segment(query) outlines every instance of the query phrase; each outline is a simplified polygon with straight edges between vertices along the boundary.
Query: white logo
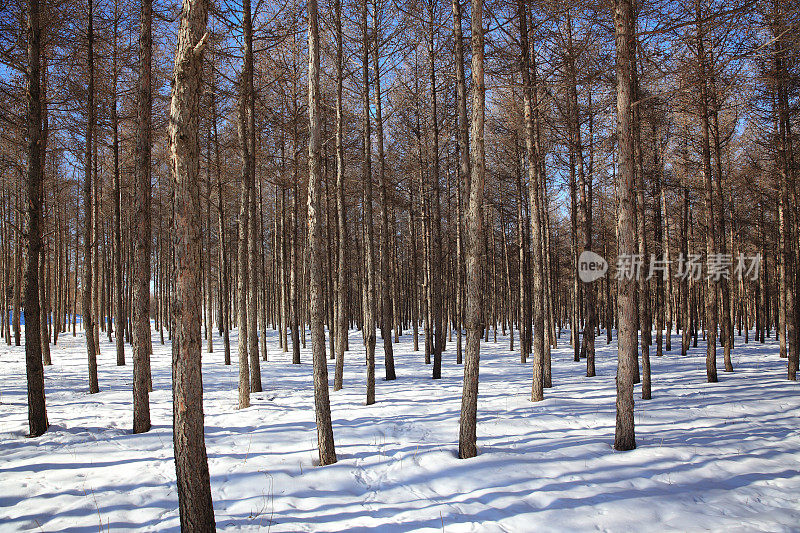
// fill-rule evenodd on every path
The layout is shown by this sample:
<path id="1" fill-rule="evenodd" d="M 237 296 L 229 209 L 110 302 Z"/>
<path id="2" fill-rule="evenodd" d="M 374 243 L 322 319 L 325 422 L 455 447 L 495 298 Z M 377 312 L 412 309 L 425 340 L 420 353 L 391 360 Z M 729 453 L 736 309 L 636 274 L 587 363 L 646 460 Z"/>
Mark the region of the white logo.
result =
<path id="1" fill-rule="evenodd" d="M 603 277 L 608 269 L 608 263 L 603 257 L 591 251 L 587 250 L 582 252 L 578 260 L 578 275 L 582 282 L 589 283 Z"/>

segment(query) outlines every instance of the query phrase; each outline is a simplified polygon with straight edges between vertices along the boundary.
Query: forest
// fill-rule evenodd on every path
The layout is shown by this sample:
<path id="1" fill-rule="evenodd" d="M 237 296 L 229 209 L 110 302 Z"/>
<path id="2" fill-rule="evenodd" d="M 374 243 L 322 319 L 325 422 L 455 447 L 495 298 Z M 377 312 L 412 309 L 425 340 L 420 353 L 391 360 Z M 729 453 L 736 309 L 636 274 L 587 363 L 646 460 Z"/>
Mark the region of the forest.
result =
<path id="1" fill-rule="evenodd" d="M 792 530 L 800 519 L 800 430 L 797 380 L 800 336 L 800 3 L 795 0 L 469 0 L 180 0 L 11 0 L 0 4 L 0 481 L 0 530 L 211 530 L 224 529 L 431 531 L 624 530 L 649 524 L 663 530 Z"/>

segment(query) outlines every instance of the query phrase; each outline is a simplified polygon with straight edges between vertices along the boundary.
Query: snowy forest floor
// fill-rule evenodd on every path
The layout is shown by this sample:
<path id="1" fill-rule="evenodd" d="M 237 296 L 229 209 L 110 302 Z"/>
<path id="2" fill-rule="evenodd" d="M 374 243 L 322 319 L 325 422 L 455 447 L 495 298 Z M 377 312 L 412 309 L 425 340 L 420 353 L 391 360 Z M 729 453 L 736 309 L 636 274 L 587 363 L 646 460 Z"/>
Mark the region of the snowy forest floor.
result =
<path id="1" fill-rule="evenodd" d="M 585 362 L 573 363 L 566 330 L 553 354 L 553 383 L 542 403 L 530 403 L 531 365 L 521 365 L 518 352 L 509 352 L 507 336 L 482 345 L 478 427 L 479 457 L 462 462 L 456 456 L 463 368 L 455 364 L 455 342 L 448 343 L 441 381 L 432 381 L 421 352 L 413 353 L 410 331 L 395 346 L 398 380 L 377 382 L 377 405 L 365 406 L 364 358 L 360 332 L 352 330 L 345 365 L 345 389 L 330 394 L 338 464 L 317 468 L 309 340 L 301 365 L 291 365 L 291 354 L 278 351 L 276 332 L 268 332 L 269 362 L 261 362 L 264 392 L 252 394 L 252 407 L 237 411 L 237 365 L 224 366 L 220 340 L 215 336 L 215 352 L 203 355 L 206 439 L 217 528 L 281 531 L 462 531 L 637 530 L 796 531 L 800 524 L 800 385 L 785 380 L 786 360 L 779 359 L 775 341 L 745 345 L 736 337 L 733 374 L 723 372 L 720 349 L 720 383 L 706 384 L 703 342 L 681 358 L 678 337 L 673 337 L 673 351 L 652 360 L 653 400 L 642 402 L 636 385 L 636 451 L 614 452 L 616 344 L 598 338 L 597 377 L 585 378 Z M 114 347 L 103 337 L 99 362 L 100 394 L 88 394 L 85 345 L 81 333 L 62 335 L 52 351 L 53 366 L 45 368 L 49 430 L 38 439 L 27 439 L 24 347 L 0 346 L 0 531 L 178 530 L 179 526 L 171 431 L 171 347 L 160 345 L 154 333 L 152 431 L 131 435 L 131 347 L 125 346 L 129 366 L 116 367 Z M 377 377 L 383 377 L 383 351 L 379 341 Z M 236 334 L 232 332 L 232 354 L 236 359 Z"/>

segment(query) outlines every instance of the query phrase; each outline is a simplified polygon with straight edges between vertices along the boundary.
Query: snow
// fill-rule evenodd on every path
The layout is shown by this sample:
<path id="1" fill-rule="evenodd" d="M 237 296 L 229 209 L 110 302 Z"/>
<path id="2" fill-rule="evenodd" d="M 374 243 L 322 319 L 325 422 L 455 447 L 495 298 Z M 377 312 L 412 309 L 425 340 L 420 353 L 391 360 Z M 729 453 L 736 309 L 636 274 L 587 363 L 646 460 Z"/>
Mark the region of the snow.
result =
<path id="1" fill-rule="evenodd" d="M 579 530 L 788 531 L 800 529 L 800 397 L 797 384 L 785 380 L 786 360 L 778 358 L 776 342 L 743 344 L 737 336 L 733 374 L 721 372 L 719 384 L 705 383 L 704 342 L 681 358 L 677 335 L 670 354 L 653 359 L 653 400 L 636 402 L 637 450 L 613 451 L 616 346 L 598 338 L 597 377 L 585 378 L 585 363 L 573 363 L 566 331 L 553 355 L 553 389 L 547 389 L 545 402 L 530 403 L 531 365 L 520 365 L 518 353 L 508 351 L 508 339 L 482 344 L 478 431 L 480 456 L 463 461 L 456 458 L 462 370 L 454 361 L 455 342 L 448 344 L 441 380 L 432 381 L 421 352 L 413 353 L 410 331 L 395 346 L 398 380 L 377 382 L 377 404 L 365 407 L 364 358 L 360 332 L 352 331 L 345 367 L 345 389 L 330 393 L 338 464 L 318 468 L 309 351 L 303 350 L 303 365 L 291 365 L 291 354 L 278 351 L 276 332 L 269 331 L 269 362 L 261 364 L 265 392 L 254 394 L 252 407 L 237 411 L 237 366 L 224 366 L 220 340 L 215 336 L 215 353 L 203 355 L 206 438 L 217 527 L 223 529 L 286 531 L 574 531 Z M 53 366 L 45 368 L 50 431 L 38 439 L 28 439 L 23 347 L 0 345 L 0 531 L 179 530 L 171 432 L 170 349 L 154 335 L 152 413 L 153 429 L 144 435 L 131 435 L 131 350 L 126 346 L 128 366 L 116 367 L 114 348 L 104 336 L 99 360 L 100 394 L 88 394 L 85 346 L 81 335 L 62 335 L 52 351 Z M 378 377 L 383 375 L 381 346 L 377 346 Z"/>

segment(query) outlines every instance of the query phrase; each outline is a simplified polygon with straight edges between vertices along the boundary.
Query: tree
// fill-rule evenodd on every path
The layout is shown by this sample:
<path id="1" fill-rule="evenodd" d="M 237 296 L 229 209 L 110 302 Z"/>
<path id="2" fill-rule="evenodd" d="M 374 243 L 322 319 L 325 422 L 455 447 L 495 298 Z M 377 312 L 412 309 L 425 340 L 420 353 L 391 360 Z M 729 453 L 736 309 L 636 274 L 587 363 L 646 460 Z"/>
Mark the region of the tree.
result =
<path id="1" fill-rule="evenodd" d="M 27 0 L 27 55 L 28 63 L 26 72 L 27 128 L 27 150 L 28 164 L 26 170 L 27 212 L 27 255 L 24 278 L 25 279 L 24 302 L 26 326 L 25 331 L 25 355 L 27 379 L 29 436 L 37 437 L 45 433 L 49 426 L 46 411 L 40 323 L 39 264 L 39 258 L 42 246 L 41 228 L 43 175 L 42 126 L 42 95 L 40 91 L 41 73 L 41 17 L 39 0 Z"/>
<path id="2" fill-rule="evenodd" d="M 709 133 L 708 90 L 706 76 L 706 62 L 703 23 L 703 16 L 701 8 L 701 0 L 696 0 L 696 31 L 698 66 L 698 81 L 700 88 L 699 109 L 702 137 L 702 168 L 705 190 L 705 197 L 707 213 L 706 244 L 707 258 L 717 253 L 717 234 L 713 182 L 711 162 Z M 706 310 L 707 349 L 706 364 L 707 378 L 708 382 L 717 382 L 716 353 L 716 344 L 718 321 L 717 281 L 712 276 L 708 276 L 707 287 Z"/>
<path id="3" fill-rule="evenodd" d="M 342 19 L 342 0 L 335 1 L 336 61 L 336 129 L 335 133 L 336 167 L 336 192 L 338 243 L 338 258 L 336 288 L 335 323 L 336 361 L 334 383 L 334 390 L 340 390 L 343 385 L 344 353 L 347 345 L 348 325 L 348 317 L 346 306 L 347 243 L 346 216 L 344 192 L 345 184 L 345 164 L 343 140 L 343 42 Z"/>
<path id="4" fill-rule="evenodd" d="M 386 380 L 396 380 L 392 342 L 392 301 L 390 295 L 391 282 L 389 261 L 390 253 L 389 247 L 388 196 L 388 188 L 385 165 L 383 120 L 380 76 L 379 53 L 380 37 L 378 0 L 375 4 L 373 12 L 373 39 L 374 43 L 373 54 L 376 129 L 378 156 L 379 211 L 381 229 L 380 235 L 381 307 L 381 336 L 384 342 L 385 366 Z"/>
<path id="5" fill-rule="evenodd" d="M 97 372 L 97 341 L 93 316 L 92 282 L 93 274 L 92 257 L 93 245 L 93 218 L 92 195 L 93 150 L 92 145 L 96 121 L 94 103 L 94 41 L 93 18 L 94 0 L 88 0 L 87 57 L 88 84 L 87 91 L 87 123 L 85 139 L 85 169 L 83 189 L 84 213 L 84 236 L 83 291 L 81 310 L 87 346 L 89 377 L 89 387 L 90 393 L 99 393 L 99 388 Z"/>
<path id="6" fill-rule="evenodd" d="M 239 338 L 238 345 L 239 367 L 239 409 L 250 407 L 250 395 L 253 382 L 250 375 L 252 357 L 247 358 L 250 347 L 248 313 L 250 309 L 248 304 L 249 290 L 249 228 L 250 206 L 252 191 L 250 186 L 252 158 L 251 129 L 250 131 L 253 109 L 251 103 L 253 84 L 253 63 L 251 5 L 249 0 L 243 0 L 243 24 L 244 40 L 243 49 L 244 61 L 240 81 L 239 109 L 237 127 L 242 159 L 241 188 L 238 227 L 238 279 L 237 283 L 238 299 L 238 316 Z"/>
<path id="7" fill-rule="evenodd" d="M 152 48 L 152 0 L 142 0 L 140 16 L 139 59 L 139 74 L 137 96 L 137 124 L 136 133 L 135 176 L 137 192 L 134 196 L 134 259 L 133 302 L 133 406 L 134 410 L 133 433 L 150 431 L 149 396 L 150 355 L 151 347 L 150 308 L 151 212 L 151 122 L 152 99 L 151 76 Z"/>
<path id="8" fill-rule="evenodd" d="M 533 245 L 533 314 L 533 379 L 531 401 L 539 401 L 543 399 L 544 377 L 544 300 L 542 248 L 540 244 L 542 237 L 539 216 L 540 208 L 539 173 L 539 160 L 536 147 L 532 103 L 530 72 L 527 13 L 523 0 L 518 0 L 518 13 L 520 29 L 521 62 L 520 69 L 522 74 L 526 154 L 528 162 L 528 171 L 531 225 Z M 594 327 L 588 323 L 587 328 Z M 591 338 L 593 343 L 593 332 Z"/>
<path id="9" fill-rule="evenodd" d="M 172 355 L 173 375 L 173 435 L 181 528 L 186 531 L 215 531 L 215 524 L 204 435 L 203 395 L 201 365 L 202 338 L 201 331 L 202 314 L 200 228 L 199 121 L 203 52 L 206 44 L 207 0 L 183 0 L 175 58 L 170 110 L 169 131 L 172 183 L 175 190 L 174 242 L 176 257 L 176 288 L 173 304 L 175 330 Z"/>
<path id="10" fill-rule="evenodd" d="M 323 240 L 320 212 L 321 181 L 320 168 L 321 135 L 320 126 L 320 46 L 317 5 L 317 0 L 309 0 L 307 4 L 309 25 L 308 31 L 309 53 L 308 78 L 309 142 L 308 222 L 311 263 L 310 311 L 311 315 L 311 332 L 315 407 L 320 465 L 328 465 L 337 462 L 335 450 L 329 399 L 327 363 L 325 353 L 325 309 L 323 299 L 323 267 L 325 246 Z"/>
<path id="11" fill-rule="evenodd" d="M 371 128 L 370 115 L 369 82 L 369 60 L 370 42 L 367 12 L 367 0 L 362 0 L 361 15 L 361 22 L 363 39 L 362 44 L 362 61 L 363 81 L 364 85 L 362 98 L 363 104 L 363 188 L 364 194 L 363 203 L 365 271 L 364 280 L 364 339 L 366 351 L 367 369 L 367 378 L 366 405 L 375 404 L 375 349 L 376 339 L 375 312 L 376 308 L 375 297 L 374 239 L 374 233 L 372 201 Z"/>
<path id="12" fill-rule="evenodd" d="M 463 459 L 477 456 L 476 430 L 480 348 L 480 341 L 482 328 L 481 315 L 482 256 L 484 235 L 483 220 L 483 203 L 485 168 L 484 130 L 485 116 L 484 49 L 483 0 L 472 0 L 472 77 L 473 81 L 471 131 L 471 172 L 469 180 L 469 201 L 466 222 L 466 299 L 465 322 L 466 332 L 464 376 L 459 435 L 459 457 Z"/>
<path id="13" fill-rule="evenodd" d="M 617 226 L 618 252 L 620 256 L 633 256 L 637 251 L 635 216 L 635 175 L 633 117 L 633 52 L 635 21 L 631 0 L 613 0 L 613 7 L 616 49 L 617 109 L 617 133 L 619 146 L 618 169 L 616 178 L 617 196 Z M 621 451 L 635 449 L 633 385 L 637 366 L 637 338 L 636 279 L 624 276 L 618 282 L 617 298 L 618 328 L 618 348 L 616 416 L 616 424 L 614 448 Z"/>
<path id="14" fill-rule="evenodd" d="M 117 37 L 119 21 L 119 5 L 116 1 L 113 22 L 113 36 L 112 99 L 110 112 L 111 116 L 112 136 L 113 168 L 113 222 L 114 244 L 113 251 L 114 323 L 116 327 L 116 342 L 117 366 L 125 366 L 124 339 L 124 324 L 122 298 L 123 287 L 122 282 L 122 233 L 121 210 L 120 172 L 119 157 L 119 130 L 117 106 L 118 64 L 118 48 Z"/>

